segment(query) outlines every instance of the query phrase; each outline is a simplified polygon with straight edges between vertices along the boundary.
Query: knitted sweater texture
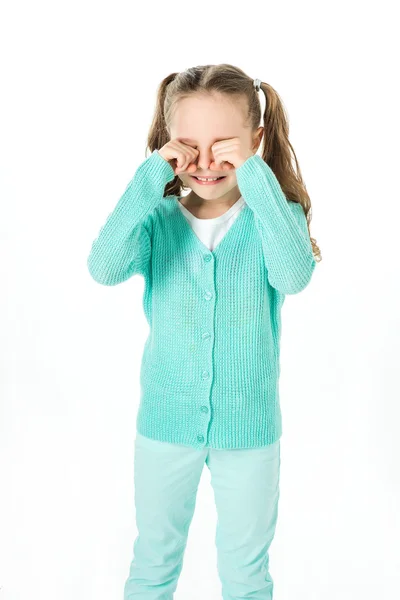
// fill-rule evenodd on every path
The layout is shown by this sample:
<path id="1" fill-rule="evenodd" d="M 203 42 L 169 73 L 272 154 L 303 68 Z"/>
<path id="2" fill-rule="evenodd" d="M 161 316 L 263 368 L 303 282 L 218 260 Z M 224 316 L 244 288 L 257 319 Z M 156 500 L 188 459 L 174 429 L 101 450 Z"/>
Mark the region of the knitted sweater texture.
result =
<path id="1" fill-rule="evenodd" d="M 140 398 L 136 426 L 139 433 L 152 439 L 200 448 L 207 447 L 225 449 L 261 447 L 275 442 L 283 434 L 279 394 L 281 321 L 281 309 L 286 295 L 299 293 L 308 285 L 316 264 L 313 254 L 304 211 L 299 203 L 287 200 L 271 168 L 257 153 L 247 159 L 235 172 L 239 189 L 246 203 L 238 217 L 213 251 L 209 250 L 196 235 L 182 213 L 176 196 L 164 196 L 165 186 L 176 177 L 172 166 L 155 150 L 139 167 L 93 242 L 87 261 L 89 272 L 96 282 L 109 286 L 120 284 L 137 273 L 144 277 L 143 311 L 150 328 L 144 347 L 140 371 Z"/>

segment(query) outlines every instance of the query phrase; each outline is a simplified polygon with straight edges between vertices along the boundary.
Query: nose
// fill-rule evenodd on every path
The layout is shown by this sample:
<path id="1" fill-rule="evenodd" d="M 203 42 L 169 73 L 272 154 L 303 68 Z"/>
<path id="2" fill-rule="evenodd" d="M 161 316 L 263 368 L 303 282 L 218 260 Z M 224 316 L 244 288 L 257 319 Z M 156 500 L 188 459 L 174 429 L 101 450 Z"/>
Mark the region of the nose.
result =
<path id="1" fill-rule="evenodd" d="M 209 170 L 210 163 L 214 161 L 214 159 L 213 154 L 211 150 L 201 150 L 197 148 L 199 152 L 197 159 L 197 166 L 199 170 L 205 171 Z"/>

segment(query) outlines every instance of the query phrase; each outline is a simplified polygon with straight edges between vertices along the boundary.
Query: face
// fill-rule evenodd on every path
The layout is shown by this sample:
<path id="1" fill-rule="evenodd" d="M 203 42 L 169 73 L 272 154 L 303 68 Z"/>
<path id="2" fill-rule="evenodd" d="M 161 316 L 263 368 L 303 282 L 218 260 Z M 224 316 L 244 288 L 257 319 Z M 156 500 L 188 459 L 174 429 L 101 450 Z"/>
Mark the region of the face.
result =
<path id="1" fill-rule="evenodd" d="M 214 159 L 212 152 L 212 145 L 218 141 L 235 137 L 240 137 L 255 153 L 260 141 L 260 127 L 254 135 L 250 127 L 245 125 L 245 116 L 247 108 L 244 97 L 236 98 L 232 100 L 221 94 L 194 95 L 183 99 L 178 102 L 172 120 L 169 133 L 171 139 L 176 139 L 198 150 L 197 171 L 189 174 L 183 172 L 178 175 L 185 187 L 191 188 L 190 196 L 208 200 L 236 201 L 241 195 L 238 187 L 234 168 L 228 171 L 224 169 L 220 172 L 209 168 L 210 164 Z M 215 184 L 200 184 L 193 175 L 214 177 L 225 176 Z"/>

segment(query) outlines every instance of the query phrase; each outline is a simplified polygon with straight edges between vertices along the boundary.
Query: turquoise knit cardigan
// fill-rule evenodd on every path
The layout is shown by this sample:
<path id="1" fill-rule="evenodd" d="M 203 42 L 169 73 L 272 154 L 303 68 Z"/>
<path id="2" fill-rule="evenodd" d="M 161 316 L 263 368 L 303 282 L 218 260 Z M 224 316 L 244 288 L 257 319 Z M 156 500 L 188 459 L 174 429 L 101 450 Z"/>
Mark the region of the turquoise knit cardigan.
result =
<path id="1" fill-rule="evenodd" d="M 172 166 L 155 150 L 140 165 L 92 244 L 87 263 L 90 274 L 97 283 L 109 286 L 119 284 L 137 273 L 144 277 L 143 310 L 150 328 L 144 347 L 140 371 L 140 400 L 136 423 L 137 431 L 148 438 L 199 448 L 208 447 L 224 449 L 261 447 L 273 443 L 282 435 L 282 423 L 279 396 L 281 311 L 286 294 L 298 294 L 309 284 L 316 263 L 313 254 L 304 211 L 300 204 L 286 199 L 273 171 L 258 154 L 251 156 L 236 170 L 237 184 L 246 203 L 237 218 L 213 251 L 209 250 L 196 235 L 182 213 L 176 196 L 164 196 L 165 186 L 176 177 Z"/>

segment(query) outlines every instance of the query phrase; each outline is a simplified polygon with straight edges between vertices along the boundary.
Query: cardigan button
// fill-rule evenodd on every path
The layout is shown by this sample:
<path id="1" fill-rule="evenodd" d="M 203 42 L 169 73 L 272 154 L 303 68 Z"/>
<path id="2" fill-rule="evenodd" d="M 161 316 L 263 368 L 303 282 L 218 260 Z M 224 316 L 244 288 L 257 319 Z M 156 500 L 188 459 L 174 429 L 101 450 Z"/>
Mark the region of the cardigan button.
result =
<path id="1" fill-rule="evenodd" d="M 213 294 L 209 291 L 207 291 L 206 293 L 205 291 L 204 298 L 208 300 L 211 299 L 212 295 Z"/>
<path id="2" fill-rule="evenodd" d="M 204 332 L 202 335 L 202 339 L 209 339 L 211 336 L 212 335 L 208 332 Z"/>
<path id="3" fill-rule="evenodd" d="M 205 379 L 209 377 L 209 372 L 206 370 L 202 372 L 202 376 L 204 380 Z"/>
<path id="4" fill-rule="evenodd" d="M 204 437 L 203 435 L 199 435 L 198 434 L 197 439 L 200 443 L 203 443 L 204 441 Z"/>
<path id="5" fill-rule="evenodd" d="M 208 254 L 204 255 L 204 260 L 208 262 L 210 261 L 212 257 L 211 258 L 211 254 Z"/>
<path id="6" fill-rule="evenodd" d="M 208 407 L 206 406 L 202 406 L 201 408 L 201 412 L 206 413 L 208 412 Z"/>

